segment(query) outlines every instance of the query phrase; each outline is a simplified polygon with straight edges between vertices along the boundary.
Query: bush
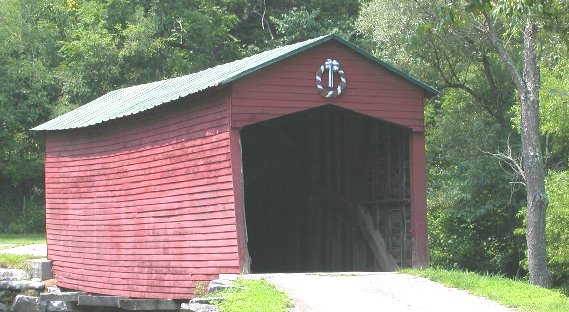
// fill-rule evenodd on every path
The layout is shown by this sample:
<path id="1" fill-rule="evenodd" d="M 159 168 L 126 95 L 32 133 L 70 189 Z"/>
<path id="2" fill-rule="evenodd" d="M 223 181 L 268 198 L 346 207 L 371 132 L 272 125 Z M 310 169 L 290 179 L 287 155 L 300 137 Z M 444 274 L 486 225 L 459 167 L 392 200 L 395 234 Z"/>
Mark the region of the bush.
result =
<path id="1" fill-rule="evenodd" d="M 10 233 L 14 234 L 29 233 L 41 233 L 45 232 L 45 205 L 37 197 L 33 196 L 29 198 L 24 197 L 21 203 L 4 203 L 3 207 L 0 208 L 2 218 L 0 220 L 0 233 Z"/>
<path id="2" fill-rule="evenodd" d="M 554 276 L 556 285 L 560 285 L 565 284 L 565 287 L 569 287 L 569 227 L 566 226 L 569 224 L 569 171 L 563 171 L 550 174 L 547 179 L 546 188 L 550 202 L 546 212 L 546 218 L 547 248 L 550 268 Z"/>

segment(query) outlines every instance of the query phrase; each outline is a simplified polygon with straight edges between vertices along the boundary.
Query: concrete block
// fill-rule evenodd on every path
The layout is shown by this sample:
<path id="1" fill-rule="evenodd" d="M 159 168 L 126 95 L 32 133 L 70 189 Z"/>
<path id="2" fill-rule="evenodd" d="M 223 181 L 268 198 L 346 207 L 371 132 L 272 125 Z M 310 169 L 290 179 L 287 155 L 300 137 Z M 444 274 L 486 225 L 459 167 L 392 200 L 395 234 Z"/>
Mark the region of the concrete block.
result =
<path id="1" fill-rule="evenodd" d="M 118 308 L 120 300 L 124 300 L 129 298 L 117 296 L 100 296 L 82 295 L 78 295 L 78 306 L 85 306 L 108 307 L 116 307 Z"/>
<path id="2" fill-rule="evenodd" d="M 76 305 L 77 304 L 73 302 L 61 301 L 49 301 L 47 305 L 47 307 L 46 311 L 49 312 L 76 312 L 78 311 Z"/>
<path id="3" fill-rule="evenodd" d="M 33 290 L 42 291 L 45 287 L 41 282 L 25 281 L 21 281 L 18 280 L 14 281 L 0 281 L 0 289 L 13 290 L 24 290 L 29 289 Z"/>
<path id="4" fill-rule="evenodd" d="M 50 260 L 43 258 L 45 259 L 33 259 L 28 261 L 31 271 L 31 277 L 40 279 L 41 281 L 48 280 L 53 278 L 52 267 L 52 263 Z"/>
<path id="5" fill-rule="evenodd" d="M 0 281 L 6 281 L 21 280 L 25 280 L 29 279 L 29 276 L 25 271 L 17 269 L 8 269 L 0 268 Z"/>
<path id="6" fill-rule="evenodd" d="M 218 291 L 222 291 L 228 288 L 230 288 L 233 283 L 233 280 L 221 279 L 215 279 L 217 280 L 213 280 L 209 283 L 207 292 L 209 293 Z"/>
<path id="7" fill-rule="evenodd" d="M 117 306 L 121 309 L 131 311 L 179 311 L 181 305 L 172 300 L 166 299 L 126 299 L 124 300 L 119 300 L 119 305 Z"/>
<path id="8" fill-rule="evenodd" d="M 50 293 L 40 294 L 40 301 L 60 301 L 77 302 L 80 295 L 87 295 L 83 292 L 63 292 L 61 293 Z"/>
<path id="9" fill-rule="evenodd" d="M 218 312 L 219 308 L 216 306 L 206 304 L 192 303 L 182 303 L 180 310 L 180 312 Z"/>
<path id="10" fill-rule="evenodd" d="M 39 299 L 38 297 L 34 297 L 22 295 L 17 295 L 11 307 L 10 311 L 15 312 L 39 312 Z"/>
<path id="11" fill-rule="evenodd" d="M 223 297 L 215 297 L 201 298 L 197 297 L 190 300 L 190 303 L 209 304 L 213 303 L 214 302 L 220 302 L 225 300 L 225 298 Z"/>

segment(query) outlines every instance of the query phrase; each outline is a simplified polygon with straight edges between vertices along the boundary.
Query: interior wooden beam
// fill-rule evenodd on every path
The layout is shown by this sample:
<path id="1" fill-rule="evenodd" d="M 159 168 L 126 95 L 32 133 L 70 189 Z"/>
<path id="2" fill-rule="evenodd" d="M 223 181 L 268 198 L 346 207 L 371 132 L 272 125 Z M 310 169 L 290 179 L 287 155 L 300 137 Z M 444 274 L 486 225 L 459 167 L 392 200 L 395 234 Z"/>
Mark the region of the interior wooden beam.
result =
<path id="1" fill-rule="evenodd" d="M 373 227 L 373 222 L 370 216 L 365 211 L 363 207 L 359 205 L 355 205 L 352 209 L 354 209 L 355 219 L 361 232 L 366 239 L 370 248 L 372 251 L 376 260 L 384 271 L 396 271 L 398 267 L 394 259 L 387 249 L 387 246 L 383 237 L 379 231 Z"/>
<path id="2" fill-rule="evenodd" d="M 395 260 L 389 252 L 385 241 L 379 230 L 374 228 L 372 218 L 365 211 L 365 207 L 353 203 L 339 195 L 329 192 L 320 192 L 325 198 L 349 211 L 350 214 L 360 230 L 372 252 L 376 260 L 384 271 L 397 271 L 398 266 Z"/>

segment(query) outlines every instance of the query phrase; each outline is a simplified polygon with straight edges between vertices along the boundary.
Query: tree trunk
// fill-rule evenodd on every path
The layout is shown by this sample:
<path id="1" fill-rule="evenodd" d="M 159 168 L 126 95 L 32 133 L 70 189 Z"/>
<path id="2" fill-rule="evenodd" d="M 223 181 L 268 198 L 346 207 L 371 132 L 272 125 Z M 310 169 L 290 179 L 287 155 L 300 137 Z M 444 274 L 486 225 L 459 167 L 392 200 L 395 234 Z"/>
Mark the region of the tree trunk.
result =
<path id="1" fill-rule="evenodd" d="M 528 263 L 531 283 L 544 287 L 551 287 L 551 277 L 547 267 L 545 221 L 545 212 L 548 202 L 545 190 L 544 167 L 540 143 L 540 137 L 539 94 L 540 82 L 538 59 L 536 54 L 537 26 L 532 16 L 528 14 L 523 32 L 524 45 L 523 52 L 524 59 L 523 68 L 523 76 L 518 72 L 512 59 L 505 49 L 494 28 L 494 20 L 486 12 L 484 16 L 488 27 L 488 36 L 511 75 L 518 92 L 521 109 L 521 132 L 524 178 L 526 183 L 527 197 L 527 214 L 526 238 L 528 249 Z"/>
<path id="2" fill-rule="evenodd" d="M 525 90 L 518 90 L 521 107 L 521 134 L 523 162 L 527 193 L 527 217 L 526 236 L 528 251 L 528 263 L 531 283 L 544 287 L 550 287 L 551 279 L 547 266 L 545 222 L 545 211 L 548 204 L 544 179 L 544 165 L 541 150 L 539 127 L 540 129 L 539 102 L 539 70 L 536 52 L 536 44 L 537 28 L 534 22 L 529 17 L 524 32 L 524 74 Z"/>

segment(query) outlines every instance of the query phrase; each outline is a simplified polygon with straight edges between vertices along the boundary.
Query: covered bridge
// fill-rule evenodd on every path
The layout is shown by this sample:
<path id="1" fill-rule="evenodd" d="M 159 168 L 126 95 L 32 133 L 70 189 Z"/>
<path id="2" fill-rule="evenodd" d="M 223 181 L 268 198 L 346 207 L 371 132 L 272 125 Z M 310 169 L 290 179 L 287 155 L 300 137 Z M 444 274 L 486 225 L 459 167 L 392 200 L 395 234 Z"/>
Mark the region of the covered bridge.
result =
<path id="1" fill-rule="evenodd" d="M 275 49 L 185 76 L 116 90 L 33 129 L 45 133 L 46 224 L 49 259 L 53 261 L 53 271 L 59 286 L 92 293 L 143 298 L 163 298 L 184 299 L 192 296 L 197 281 L 214 280 L 220 273 L 342 271 L 388 271 L 400 266 L 427 266 L 426 198 L 423 100 L 436 94 L 436 90 L 379 60 L 337 36 L 329 35 Z"/>

